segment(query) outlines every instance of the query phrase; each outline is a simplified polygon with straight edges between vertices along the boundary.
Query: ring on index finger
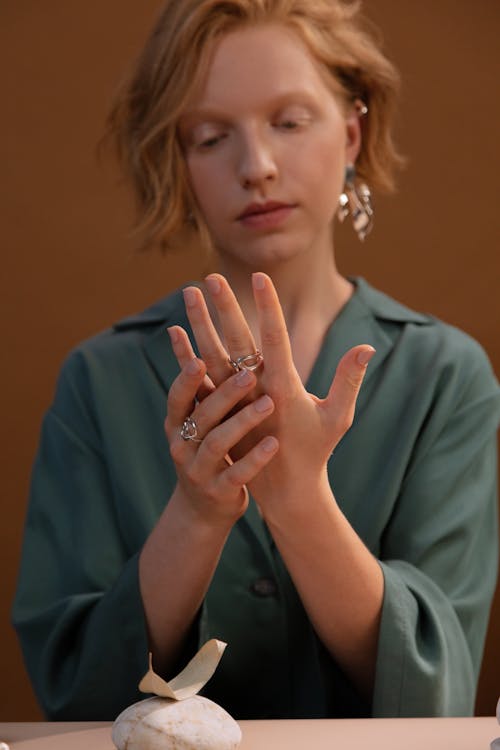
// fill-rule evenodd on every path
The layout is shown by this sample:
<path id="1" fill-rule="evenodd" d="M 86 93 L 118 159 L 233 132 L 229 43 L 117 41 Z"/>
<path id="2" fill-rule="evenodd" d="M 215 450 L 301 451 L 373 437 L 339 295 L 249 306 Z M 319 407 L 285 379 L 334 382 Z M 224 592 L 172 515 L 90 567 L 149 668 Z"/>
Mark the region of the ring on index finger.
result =
<path id="1" fill-rule="evenodd" d="M 263 361 L 263 357 L 262 353 L 258 349 L 253 353 L 247 354 L 234 359 L 229 358 L 229 363 L 237 372 L 244 369 L 251 371 L 255 370 L 261 365 Z"/>
<path id="2" fill-rule="evenodd" d="M 201 443 L 202 441 L 198 436 L 198 430 L 197 425 L 194 419 L 189 415 L 184 421 L 181 428 L 180 433 L 183 440 L 192 442 Z"/>

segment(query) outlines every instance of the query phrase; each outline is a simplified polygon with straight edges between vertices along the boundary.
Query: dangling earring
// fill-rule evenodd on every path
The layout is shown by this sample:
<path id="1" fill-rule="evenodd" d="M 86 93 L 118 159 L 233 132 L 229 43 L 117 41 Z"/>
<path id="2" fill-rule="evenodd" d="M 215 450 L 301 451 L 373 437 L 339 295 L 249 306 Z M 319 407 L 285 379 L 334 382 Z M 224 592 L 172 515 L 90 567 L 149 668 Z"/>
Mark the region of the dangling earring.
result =
<path id="1" fill-rule="evenodd" d="M 360 240 L 364 240 L 373 227 L 373 211 L 370 190 L 366 184 L 362 183 L 357 186 L 355 184 L 356 171 L 354 165 L 348 164 L 345 171 L 345 183 L 343 191 L 339 198 L 339 207 L 337 213 L 339 219 L 342 223 L 347 215 L 351 215 L 354 228 Z"/>

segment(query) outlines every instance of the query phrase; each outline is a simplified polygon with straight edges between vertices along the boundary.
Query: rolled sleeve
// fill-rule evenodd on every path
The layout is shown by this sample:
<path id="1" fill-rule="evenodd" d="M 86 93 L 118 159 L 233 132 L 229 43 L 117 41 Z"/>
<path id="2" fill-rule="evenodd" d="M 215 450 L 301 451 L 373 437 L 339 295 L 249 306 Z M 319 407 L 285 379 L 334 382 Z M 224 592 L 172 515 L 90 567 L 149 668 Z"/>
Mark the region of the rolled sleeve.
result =
<path id="1" fill-rule="evenodd" d="M 496 466 L 496 433 L 499 409 L 498 388 L 484 357 L 470 370 L 473 374 L 466 388 L 457 386 L 435 406 L 422 434 L 392 517 L 383 537 L 381 562 L 385 583 L 373 707 L 373 716 L 455 716 L 472 715 L 490 607 L 496 581 L 498 558 L 498 532 Z"/>

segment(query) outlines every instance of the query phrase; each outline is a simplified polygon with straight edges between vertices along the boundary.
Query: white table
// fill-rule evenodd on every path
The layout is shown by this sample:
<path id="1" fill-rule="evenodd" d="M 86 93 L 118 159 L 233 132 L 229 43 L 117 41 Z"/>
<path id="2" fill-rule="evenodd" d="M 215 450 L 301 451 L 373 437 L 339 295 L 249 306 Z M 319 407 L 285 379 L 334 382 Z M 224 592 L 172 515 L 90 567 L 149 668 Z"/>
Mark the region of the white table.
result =
<path id="1" fill-rule="evenodd" d="M 239 750 L 490 750 L 490 742 L 500 736 L 500 728 L 495 717 L 479 717 L 475 718 L 335 720 L 299 720 L 239 721 L 244 736 Z M 109 723 L 97 722 L 73 723 L 0 723 L 0 740 L 8 742 L 11 750 L 113 750 Z"/>

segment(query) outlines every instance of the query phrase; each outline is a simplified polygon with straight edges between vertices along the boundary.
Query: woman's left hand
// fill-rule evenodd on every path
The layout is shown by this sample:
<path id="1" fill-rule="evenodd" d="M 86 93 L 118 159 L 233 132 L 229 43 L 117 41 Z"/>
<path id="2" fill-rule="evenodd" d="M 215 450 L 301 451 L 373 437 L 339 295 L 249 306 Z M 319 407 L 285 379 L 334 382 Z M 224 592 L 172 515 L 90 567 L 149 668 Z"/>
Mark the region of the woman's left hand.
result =
<path id="1" fill-rule="evenodd" d="M 300 506 L 327 482 L 326 466 L 331 453 L 352 424 L 357 398 L 368 363 L 375 351 L 370 345 L 359 345 L 349 350 L 340 361 L 327 396 L 322 400 L 305 390 L 293 361 L 291 347 L 282 310 L 277 293 L 269 277 L 262 273 L 255 273 L 252 278 L 254 299 L 258 316 L 263 362 L 255 372 L 259 385 L 253 397 L 266 392 L 274 402 L 275 410 L 262 427 L 255 429 L 235 451 L 234 459 L 249 448 L 248 439 L 256 442 L 261 438 L 260 429 L 275 436 L 279 442 L 279 452 L 251 483 L 250 489 L 265 517 L 281 515 L 282 510 L 293 511 L 296 503 Z M 256 344 L 236 298 L 224 277 L 213 273 L 206 280 L 210 296 L 217 311 L 227 350 L 218 335 L 211 319 L 201 290 L 191 286 L 185 291 L 186 309 L 201 356 L 205 363 L 212 382 L 215 388 L 235 371 L 230 361 L 257 351 Z M 194 356 L 187 334 L 177 326 L 175 353 L 181 367 Z"/>

